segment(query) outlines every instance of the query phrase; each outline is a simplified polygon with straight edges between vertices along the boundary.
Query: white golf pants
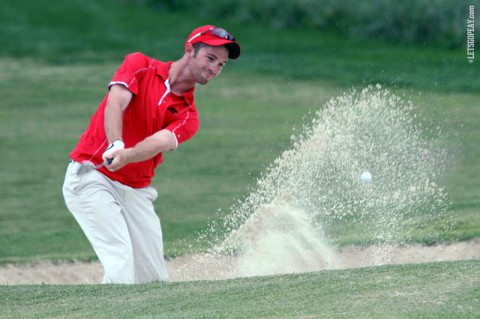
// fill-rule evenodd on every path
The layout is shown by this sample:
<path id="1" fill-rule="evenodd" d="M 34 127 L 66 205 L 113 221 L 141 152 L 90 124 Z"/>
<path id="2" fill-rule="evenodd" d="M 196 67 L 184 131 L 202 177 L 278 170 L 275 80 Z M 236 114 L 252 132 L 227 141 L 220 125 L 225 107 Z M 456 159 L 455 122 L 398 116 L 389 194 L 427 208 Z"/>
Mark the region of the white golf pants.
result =
<path id="1" fill-rule="evenodd" d="M 163 241 L 160 221 L 154 210 L 153 203 L 157 196 L 157 191 L 152 187 L 136 189 L 111 180 L 99 172 L 95 170 L 79 175 L 76 173 L 80 164 L 72 161 L 68 166 L 63 187 L 63 192 L 66 205 L 77 221 L 91 244 L 103 266 L 105 273 L 103 283 L 122 283 L 126 284 L 143 283 L 168 280 L 168 276 L 163 253 Z"/>

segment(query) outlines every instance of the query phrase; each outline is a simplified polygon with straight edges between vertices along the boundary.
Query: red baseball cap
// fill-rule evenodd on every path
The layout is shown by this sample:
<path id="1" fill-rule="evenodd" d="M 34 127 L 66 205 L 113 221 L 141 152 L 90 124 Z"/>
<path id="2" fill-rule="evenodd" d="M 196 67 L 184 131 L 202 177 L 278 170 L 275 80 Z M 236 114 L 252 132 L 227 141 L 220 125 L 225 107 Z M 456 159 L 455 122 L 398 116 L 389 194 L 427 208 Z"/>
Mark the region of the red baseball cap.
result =
<path id="1" fill-rule="evenodd" d="M 210 46 L 226 46 L 229 52 L 229 59 L 237 59 L 240 55 L 241 50 L 240 46 L 236 41 L 234 36 L 226 30 L 212 25 L 206 25 L 197 28 L 190 34 L 185 43 L 185 48 L 189 43 L 193 45 L 193 44 L 201 42 L 206 44 Z"/>

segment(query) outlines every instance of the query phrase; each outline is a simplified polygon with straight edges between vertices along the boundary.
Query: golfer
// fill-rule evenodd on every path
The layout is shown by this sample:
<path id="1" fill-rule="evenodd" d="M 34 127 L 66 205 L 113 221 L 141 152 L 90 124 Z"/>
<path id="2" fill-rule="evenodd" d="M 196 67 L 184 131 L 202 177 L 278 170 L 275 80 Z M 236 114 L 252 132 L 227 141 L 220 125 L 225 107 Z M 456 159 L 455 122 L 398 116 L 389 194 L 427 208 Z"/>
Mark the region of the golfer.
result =
<path id="1" fill-rule="evenodd" d="M 129 284 L 168 280 L 164 256 L 161 224 L 153 205 L 158 193 L 150 184 L 156 167 L 162 162 L 162 152 L 175 150 L 182 143 L 192 138 L 198 129 L 199 123 L 194 98 L 194 88 L 197 83 L 203 85 L 218 76 L 229 59 L 237 59 L 240 54 L 240 47 L 233 35 L 224 29 L 209 25 L 196 28 L 185 41 L 184 55 L 176 61 L 162 62 L 138 52 L 127 55 L 108 85 L 108 92 L 70 155 L 72 161 L 68 166 L 63 187 L 63 193 L 66 204 L 89 240 L 104 268 L 103 283 L 122 283 Z M 79 168 L 87 161 L 96 165 L 106 163 L 102 167 L 80 173 Z"/>

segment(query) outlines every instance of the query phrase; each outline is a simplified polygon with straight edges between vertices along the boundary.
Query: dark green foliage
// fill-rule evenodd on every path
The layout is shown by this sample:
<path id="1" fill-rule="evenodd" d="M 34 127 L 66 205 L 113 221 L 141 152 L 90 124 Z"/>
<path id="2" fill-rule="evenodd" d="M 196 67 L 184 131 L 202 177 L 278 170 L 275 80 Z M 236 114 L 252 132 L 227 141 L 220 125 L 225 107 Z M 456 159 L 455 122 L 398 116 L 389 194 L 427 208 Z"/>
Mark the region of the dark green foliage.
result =
<path id="1" fill-rule="evenodd" d="M 384 39 L 395 42 L 413 44 L 432 44 L 447 48 L 462 47 L 466 42 L 466 21 L 470 4 L 480 6 L 479 0 L 462 0 L 458 1 L 444 0 L 409 0 L 405 1 L 377 0 L 362 1 L 354 0 L 268 0 L 264 1 L 250 0 L 216 0 L 196 5 L 191 4 L 200 1 L 184 0 L 175 0 L 176 7 L 192 7 L 206 17 L 219 17 L 232 19 L 239 22 L 254 24 L 260 24 L 276 28 L 305 27 L 313 27 L 322 30 L 335 31 L 356 38 L 371 38 Z M 148 2 L 160 3 L 164 1 L 152 0 Z"/>

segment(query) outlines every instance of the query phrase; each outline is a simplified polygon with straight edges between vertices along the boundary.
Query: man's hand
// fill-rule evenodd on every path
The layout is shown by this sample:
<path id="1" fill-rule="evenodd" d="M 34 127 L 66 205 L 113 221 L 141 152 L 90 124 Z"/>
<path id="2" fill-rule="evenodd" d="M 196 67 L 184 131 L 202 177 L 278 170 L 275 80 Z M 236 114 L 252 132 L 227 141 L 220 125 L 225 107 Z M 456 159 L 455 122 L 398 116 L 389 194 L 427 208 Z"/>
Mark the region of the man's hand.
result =
<path id="1" fill-rule="evenodd" d="M 120 140 L 115 140 L 115 141 L 108 145 L 107 149 L 106 150 L 102 155 L 102 159 L 107 162 L 108 162 L 107 168 L 112 163 L 116 156 L 115 152 L 119 150 L 123 150 L 125 146 L 124 142 Z"/>
<path id="2" fill-rule="evenodd" d="M 108 164 L 105 166 L 108 170 L 112 172 L 116 171 L 120 169 L 131 162 L 132 162 L 133 149 L 131 148 L 127 148 L 129 149 L 118 149 L 113 151 L 110 155 L 113 159 L 110 164 Z"/>

